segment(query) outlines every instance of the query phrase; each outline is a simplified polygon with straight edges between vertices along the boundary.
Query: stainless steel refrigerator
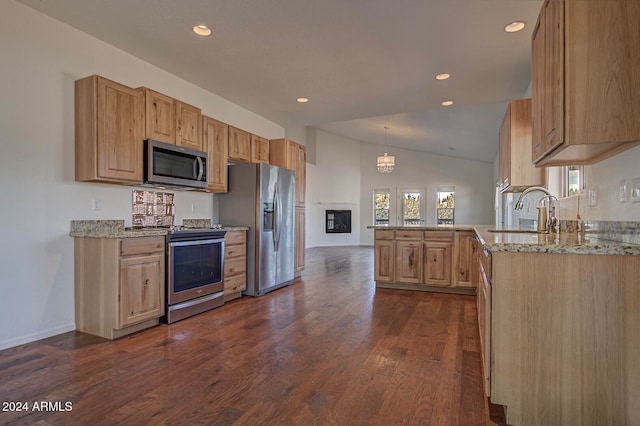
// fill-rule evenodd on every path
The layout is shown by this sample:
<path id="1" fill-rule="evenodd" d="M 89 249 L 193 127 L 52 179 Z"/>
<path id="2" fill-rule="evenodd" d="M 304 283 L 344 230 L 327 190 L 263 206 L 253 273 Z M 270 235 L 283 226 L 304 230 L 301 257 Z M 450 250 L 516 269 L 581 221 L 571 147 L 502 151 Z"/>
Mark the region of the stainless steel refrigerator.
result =
<path id="1" fill-rule="evenodd" d="M 247 289 L 242 294 L 258 296 L 292 283 L 294 276 L 294 235 L 295 175 L 293 171 L 266 164 L 243 164 L 231 164 L 228 169 L 228 192 L 216 195 L 220 223 L 229 226 L 249 226 L 247 241 Z"/>

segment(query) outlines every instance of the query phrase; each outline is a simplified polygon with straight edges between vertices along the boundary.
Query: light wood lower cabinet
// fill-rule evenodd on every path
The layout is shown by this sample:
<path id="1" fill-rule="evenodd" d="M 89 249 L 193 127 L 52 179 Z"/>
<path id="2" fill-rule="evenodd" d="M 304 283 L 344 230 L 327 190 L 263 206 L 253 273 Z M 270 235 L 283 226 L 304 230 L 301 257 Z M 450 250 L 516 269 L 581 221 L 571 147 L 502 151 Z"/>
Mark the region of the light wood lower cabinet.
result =
<path id="1" fill-rule="evenodd" d="M 638 256 L 612 255 L 492 252 L 491 310 L 491 402 L 507 407 L 507 423 L 515 425 L 637 425 L 640 418 L 640 381 L 640 334 L 637 329 L 640 322 L 640 284 L 640 262 Z"/>
<path id="2" fill-rule="evenodd" d="M 451 291 L 469 293 L 476 289 L 473 279 L 473 242 L 476 233 L 472 231 L 402 229 L 398 230 L 384 230 L 376 229 L 375 234 L 374 257 L 375 279 L 379 287 L 432 291 Z"/>
<path id="3" fill-rule="evenodd" d="M 228 231 L 225 235 L 224 279 L 224 301 L 226 302 L 241 297 L 241 292 L 246 289 L 247 282 L 246 271 L 247 266 L 246 247 L 246 231 Z"/>
<path id="4" fill-rule="evenodd" d="M 454 267 L 454 285 L 457 287 L 475 288 L 473 264 L 473 242 L 475 239 L 475 232 L 469 231 L 456 231 L 455 236 L 453 257 Z"/>
<path id="5" fill-rule="evenodd" d="M 395 264 L 395 280 L 401 282 L 419 284 L 422 280 L 421 271 L 422 273 L 422 242 L 419 240 L 415 241 L 396 241 L 395 253 L 396 257 Z"/>
<path id="6" fill-rule="evenodd" d="M 77 330 L 109 339 L 120 337 L 157 324 L 165 309 L 165 237 L 116 238 L 74 238 L 75 272 L 75 318 Z"/>
<path id="7" fill-rule="evenodd" d="M 481 361 L 483 372 L 485 393 L 488 398 L 491 394 L 491 383 L 490 379 L 491 363 L 491 253 L 484 251 L 480 242 L 475 238 L 473 244 L 474 260 L 473 260 L 475 272 L 473 275 L 477 290 L 477 308 L 479 332 Z"/>
<path id="8" fill-rule="evenodd" d="M 424 264 L 423 268 L 424 272 L 422 282 L 426 284 L 444 286 L 451 286 L 451 270 L 452 248 L 452 242 L 428 241 L 424 242 L 424 256 L 423 260 Z"/>

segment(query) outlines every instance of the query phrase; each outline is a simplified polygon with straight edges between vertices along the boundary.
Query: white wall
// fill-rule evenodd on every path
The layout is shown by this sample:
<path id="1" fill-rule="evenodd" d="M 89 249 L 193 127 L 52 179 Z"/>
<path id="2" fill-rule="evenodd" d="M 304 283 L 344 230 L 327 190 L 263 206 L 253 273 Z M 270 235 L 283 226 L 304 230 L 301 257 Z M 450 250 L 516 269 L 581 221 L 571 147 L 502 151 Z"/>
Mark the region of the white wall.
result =
<path id="1" fill-rule="evenodd" d="M 132 187 L 102 184 L 78 183 L 74 181 L 74 163 L 73 96 L 75 80 L 95 73 L 133 87 L 146 86 L 200 107 L 205 114 L 268 138 L 284 137 L 284 129 L 279 126 L 134 57 L 22 5 L 8 0 L 1 0 L 0 5 L 0 134 L 0 223 L 2 227 L 3 243 L 0 247 L 0 349 L 12 346 L 74 329 L 73 279 L 73 239 L 68 236 L 70 219 L 123 219 L 130 225 Z M 176 222 L 180 224 L 183 218 L 210 218 L 212 214 L 212 195 L 176 191 Z M 100 199 L 102 207 L 98 212 L 91 209 L 91 199 Z M 191 213 L 191 203 L 196 209 Z"/>
<path id="2" fill-rule="evenodd" d="M 306 247 L 360 245 L 361 224 L 360 205 L 361 178 L 360 173 L 360 143 L 353 140 L 317 130 L 316 135 L 316 164 L 307 163 L 306 222 Z M 352 210 L 352 234 L 326 234 L 325 229 L 325 210 Z"/>
<path id="3" fill-rule="evenodd" d="M 640 202 L 632 202 L 629 188 L 633 179 L 640 178 L 640 145 L 590 166 L 585 167 L 586 182 L 587 188 L 595 188 L 597 193 L 597 203 L 594 207 L 588 205 L 587 193 L 561 200 L 560 214 L 562 219 L 576 220 L 578 212 L 582 220 L 597 221 L 640 221 Z M 627 193 L 628 202 L 623 203 L 619 202 L 619 191 L 620 181 L 626 179 L 628 184 Z"/>
<path id="4" fill-rule="evenodd" d="M 373 231 L 365 227 L 373 223 L 372 197 L 375 188 L 390 188 L 393 196 L 400 189 L 426 188 L 427 194 L 427 225 L 436 225 L 436 196 L 437 188 L 443 186 L 455 186 L 455 225 L 493 224 L 494 189 L 493 184 L 493 163 L 467 160 L 400 149 L 389 150 L 389 155 L 395 155 L 395 170 L 389 174 L 382 174 L 377 171 L 375 158 L 383 153 L 382 147 L 370 144 L 361 144 L 361 245 L 373 245 Z M 391 221 L 396 217 L 392 214 Z"/>
<path id="5" fill-rule="evenodd" d="M 373 224 L 373 190 L 377 188 L 389 188 L 394 195 L 399 189 L 424 188 L 427 192 L 427 225 L 435 225 L 435 204 L 437 186 L 455 186 L 455 224 L 493 224 L 494 205 L 493 164 L 394 148 L 390 154 L 396 155 L 396 168 L 391 174 L 381 174 L 376 169 L 376 157 L 383 154 L 383 147 L 357 141 L 317 130 L 316 165 L 307 163 L 306 232 L 306 247 L 342 245 L 373 245 L 373 231 L 366 227 Z M 328 209 L 352 209 L 352 234 L 325 234 L 323 212 Z M 392 214 L 397 209 L 392 205 Z"/>

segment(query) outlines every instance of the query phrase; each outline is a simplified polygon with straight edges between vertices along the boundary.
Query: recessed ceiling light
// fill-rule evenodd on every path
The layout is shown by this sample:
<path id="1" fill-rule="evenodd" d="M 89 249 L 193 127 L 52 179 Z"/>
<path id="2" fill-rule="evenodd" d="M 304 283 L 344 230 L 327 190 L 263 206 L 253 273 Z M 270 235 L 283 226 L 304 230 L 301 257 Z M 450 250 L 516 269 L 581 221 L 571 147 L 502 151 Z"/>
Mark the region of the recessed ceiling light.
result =
<path id="1" fill-rule="evenodd" d="M 297 102 L 301 103 L 305 103 L 309 102 L 309 99 L 304 97 L 299 97 L 301 98 L 297 98 Z"/>
<path id="2" fill-rule="evenodd" d="M 201 36 L 207 36 L 211 35 L 212 31 L 207 26 L 203 25 L 197 25 L 193 27 L 193 32 Z"/>
<path id="3" fill-rule="evenodd" d="M 514 21 L 505 26 L 505 31 L 510 33 L 517 32 L 525 28 L 526 24 L 522 21 Z"/>
<path id="4" fill-rule="evenodd" d="M 450 78 L 450 74 L 446 73 L 440 73 L 442 74 L 438 74 L 434 77 L 438 80 L 445 80 L 449 78 Z"/>
<path id="5" fill-rule="evenodd" d="M 446 100 L 441 103 L 442 106 L 449 106 L 453 105 L 453 101 L 449 100 Z"/>

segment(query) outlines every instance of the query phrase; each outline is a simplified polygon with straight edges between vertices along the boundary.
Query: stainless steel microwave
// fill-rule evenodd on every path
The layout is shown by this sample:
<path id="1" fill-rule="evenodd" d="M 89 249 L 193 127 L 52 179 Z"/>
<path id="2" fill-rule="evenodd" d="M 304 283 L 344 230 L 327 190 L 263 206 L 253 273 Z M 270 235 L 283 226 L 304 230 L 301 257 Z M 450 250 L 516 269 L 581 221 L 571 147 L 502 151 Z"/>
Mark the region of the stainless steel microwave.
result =
<path id="1" fill-rule="evenodd" d="M 144 145 L 144 168 L 145 184 L 151 186 L 156 186 L 192 188 L 205 188 L 207 185 L 207 153 L 150 139 L 146 139 Z"/>

